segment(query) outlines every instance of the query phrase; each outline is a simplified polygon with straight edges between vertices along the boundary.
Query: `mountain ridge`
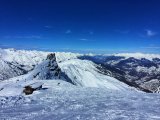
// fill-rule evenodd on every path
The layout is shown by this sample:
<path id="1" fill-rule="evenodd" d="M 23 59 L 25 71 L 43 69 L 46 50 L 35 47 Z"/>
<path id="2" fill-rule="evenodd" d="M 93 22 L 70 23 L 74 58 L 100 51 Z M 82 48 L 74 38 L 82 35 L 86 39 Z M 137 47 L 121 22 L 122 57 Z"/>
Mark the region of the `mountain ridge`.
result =
<path id="1" fill-rule="evenodd" d="M 96 65 L 97 73 L 103 74 L 107 76 L 113 77 L 133 87 L 143 90 L 142 88 L 146 89 L 149 92 L 157 92 L 159 91 L 155 91 L 160 87 L 158 86 L 153 90 L 154 85 L 156 80 L 152 83 L 152 79 L 157 79 L 157 84 L 159 84 L 160 74 L 159 76 L 160 64 L 160 59 L 158 58 L 159 54 L 151 54 L 151 56 L 149 60 L 148 58 L 150 54 L 145 54 L 139 53 L 131 54 L 125 53 L 127 54 L 121 54 L 103 55 L 85 54 L 62 52 L 55 52 L 56 59 L 58 65 L 63 66 L 63 63 L 73 61 L 73 62 L 77 60 L 78 61 L 82 62 L 81 65 L 86 62 L 79 61 L 81 60 L 86 60 L 91 61 Z M 9 66 L 8 67 L 8 69 L 1 69 L 0 80 L 4 80 L 7 79 L 21 75 L 23 75 L 35 69 L 37 65 L 38 65 L 46 59 L 48 54 L 52 54 L 52 52 L 32 51 L 21 50 L 9 49 L 0 49 L 0 66 Z M 71 82 L 71 80 L 73 84 L 77 84 L 79 83 L 74 83 L 73 79 L 75 78 L 65 74 L 66 71 L 63 68 L 63 73 L 66 78 Z M 70 68 L 73 65 L 71 62 L 67 67 Z M 15 72 L 15 74 L 10 74 L 13 73 L 13 69 L 18 71 L 20 72 Z M 76 66 L 78 65 L 75 64 L 74 68 L 74 73 L 76 70 Z M 10 64 L 14 66 L 11 70 Z M 6 64 L 4 65 L 2 61 L 5 61 Z M 84 73 L 82 74 L 85 74 L 85 66 L 84 69 Z M 4 74 L 6 74 L 5 78 L 4 79 Z M 136 55 L 134 54 L 138 54 L 138 58 Z M 76 74 L 76 78 L 79 77 Z M 148 75 L 148 78 L 144 77 Z M 144 79 L 148 80 L 146 81 L 142 80 Z M 123 56 L 118 56 L 118 55 L 122 55 Z M 136 57 L 131 57 L 134 56 Z M 137 77 L 139 76 L 140 78 Z"/>

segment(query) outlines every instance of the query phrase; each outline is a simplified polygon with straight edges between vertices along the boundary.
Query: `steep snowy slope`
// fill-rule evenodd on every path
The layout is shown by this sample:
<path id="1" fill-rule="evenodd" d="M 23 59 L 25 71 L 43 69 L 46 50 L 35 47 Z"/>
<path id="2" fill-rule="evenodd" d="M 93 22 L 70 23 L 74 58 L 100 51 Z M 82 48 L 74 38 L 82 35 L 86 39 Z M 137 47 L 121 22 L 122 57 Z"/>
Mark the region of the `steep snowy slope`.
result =
<path id="1" fill-rule="evenodd" d="M 4 85 L 6 84 L 5 83 L 10 86 L 16 86 L 20 85 L 23 86 L 29 82 L 35 82 L 32 80 L 38 80 L 57 79 L 61 79 L 77 86 L 86 87 L 92 87 L 105 88 L 109 89 L 123 91 L 121 90 L 127 91 L 132 89 L 134 88 L 130 88 L 130 87 L 114 78 L 110 77 L 106 75 L 101 74 L 96 67 L 97 65 L 89 61 L 85 60 L 74 59 L 65 61 L 64 62 L 60 62 L 59 65 L 57 64 L 55 59 L 54 54 L 50 54 L 49 56 L 48 54 L 47 60 L 44 61 L 40 64 L 35 67 L 35 69 L 28 73 L 28 74 L 12 78 L 3 82 L 3 87 L 1 81 L 1 88 L 6 88 Z M 67 78 L 66 80 L 64 75 L 66 75 L 68 79 Z M 61 72 L 62 70 L 63 74 L 61 74 Z M 15 85 L 12 84 L 15 83 Z M 59 67 L 60 65 L 60 69 Z"/>
<path id="2" fill-rule="evenodd" d="M 24 69 L 18 64 L 10 63 L 6 61 L 0 59 L 0 80 L 4 80 L 10 78 L 14 76 L 18 76 L 24 74 L 28 73 L 26 72 L 28 71 Z"/>
<path id="3" fill-rule="evenodd" d="M 34 51 L 21 50 L 9 49 L 0 49 L 0 80 L 4 80 L 21 75 L 22 75 L 34 69 L 34 67 L 41 63 L 42 61 L 46 59 L 47 55 L 51 53 L 51 52 Z M 61 52 L 56 52 L 56 57 L 58 62 L 60 62 L 70 59 L 78 58 L 76 57 L 82 55 L 80 54 L 69 53 Z"/>
<path id="4" fill-rule="evenodd" d="M 4 80 L 21 75 L 25 74 L 29 71 L 33 69 L 36 65 L 42 62 L 46 57 L 48 53 L 47 52 L 33 51 L 18 50 L 10 49 L 0 49 L 0 80 Z"/>
<path id="5" fill-rule="evenodd" d="M 61 71 L 57 63 L 56 58 L 54 53 L 48 55 L 46 60 L 45 60 L 41 63 L 35 67 L 35 69 L 24 75 L 19 76 L 17 77 L 11 78 L 11 79 L 0 82 L 0 96 L 9 96 L 18 95 L 22 94 L 22 92 L 25 86 L 30 84 L 35 83 L 35 80 L 48 80 L 48 79 L 52 80 L 56 80 L 62 78 L 64 80 L 62 77 Z"/>
<path id="6" fill-rule="evenodd" d="M 85 60 L 73 59 L 71 60 L 70 60 L 59 63 L 59 65 L 62 71 L 66 73 L 67 76 L 71 79 L 74 84 L 78 86 L 89 87 L 102 87 L 110 89 L 121 90 L 127 90 L 130 88 L 125 84 L 112 77 L 110 77 L 106 75 L 101 74 L 99 70 L 96 67 L 97 65 L 90 61 Z"/>
<path id="7" fill-rule="evenodd" d="M 14 79 L 13 80 L 17 79 L 18 82 L 20 79 L 20 81 L 24 80 L 26 81 L 30 80 L 28 81 L 33 80 L 40 80 L 55 79 L 60 79 L 61 75 L 61 71 L 57 63 L 56 58 L 54 53 L 52 54 L 50 54 L 46 57 L 48 58 L 39 64 L 31 71 L 27 74 L 13 78 L 10 79 L 10 80 Z"/>
<path id="8" fill-rule="evenodd" d="M 42 62 L 42 60 L 46 58 L 46 57 L 49 53 L 49 52 L 33 51 L 22 50 L 8 49 L 0 49 L 0 59 L 1 59 L 8 62 L 17 63 L 21 65 L 28 66 L 30 66 L 38 64 L 41 62 Z"/>
<path id="9" fill-rule="evenodd" d="M 35 82 L 35 80 L 44 80 L 44 83 L 46 79 L 52 80 L 56 80 L 61 79 L 61 81 L 66 81 L 70 83 L 70 84 L 74 84 L 76 86 L 87 87 L 91 87 L 104 88 L 109 90 L 128 91 L 134 91 L 136 90 L 132 88 L 114 78 L 104 75 L 96 68 L 98 66 L 97 65 L 90 61 L 84 60 L 74 59 L 66 60 L 62 62 L 60 62 L 58 66 L 56 59 L 55 54 L 50 54 L 46 57 L 48 58 L 34 68 L 35 69 L 24 75 L 23 75 L 6 80 L 0 83 L 0 93 L 1 95 L 5 95 L 7 92 L 7 96 L 9 95 L 18 94 L 18 95 L 22 93 L 22 91 L 26 85 L 31 84 Z M 18 92 L 14 93 L 16 92 L 14 91 L 20 91 Z M 63 71 L 63 75 L 62 73 Z"/>

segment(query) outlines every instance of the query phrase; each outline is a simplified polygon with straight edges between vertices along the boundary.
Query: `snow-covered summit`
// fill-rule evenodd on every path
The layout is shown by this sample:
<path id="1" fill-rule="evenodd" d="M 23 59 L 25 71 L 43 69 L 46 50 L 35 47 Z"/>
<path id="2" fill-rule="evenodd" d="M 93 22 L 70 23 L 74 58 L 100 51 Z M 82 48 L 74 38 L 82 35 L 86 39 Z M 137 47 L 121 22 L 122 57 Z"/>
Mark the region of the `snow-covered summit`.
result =
<path id="1" fill-rule="evenodd" d="M 5 61 L 12 62 L 16 62 L 23 65 L 33 65 L 41 63 L 43 59 L 44 60 L 47 56 L 48 54 L 53 53 L 53 52 L 48 52 L 33 50 L 24 50 L 8 49 L 0 49 L 0 59 L 4 60 Z M 65 60 L 77 58 L 78 56 L 82 56 L 83 54 L 76 53 L 66 52 L 54 52 L 56 55 L 57 62 L 58 61 L 63 61 Z"/>
<path id="2" fill-rule="evenodd" d="M 115 56 L 122 56 L 127 58 L 132 57 L 137 58 L 135 59 L 140 59 L 144 58 L 150 60 L 152 60 L 154 58 L 159 58 L 160 60 L 160 54 L 151 54 L 137 53 L 120 53 L 116 54 L 112 54 Z"/>
<path id="3" fill-rule="evenodd" d="M 4 80 L 21 75 L 22 75 L 34 69 L 35 67 L 36 66 L 40 64 L 46 59 L 47 55 L 52 53 L 54 52 L 48 52 L 32 50 L 24 50 L 6 49 L 0 49 L 0 80 Z M 61 62 L 67 60 L 76 58 L 82 54 L 78 54 L 66 52 L 57 52 L 55 53 L 57 62 Z"/>
<path id="4" fill-rule="evenodd" d="M 47 52 L 32 50 L 34 51 L 30 50 L 23 50 L 7 49 L 1 49 L 0 52 L 0 57 L 2 60 L 14 63 L 18 63 L 22 65 L 31 65 L 29 66 L 33 65 L 38 64 L 51 52 Z"/>

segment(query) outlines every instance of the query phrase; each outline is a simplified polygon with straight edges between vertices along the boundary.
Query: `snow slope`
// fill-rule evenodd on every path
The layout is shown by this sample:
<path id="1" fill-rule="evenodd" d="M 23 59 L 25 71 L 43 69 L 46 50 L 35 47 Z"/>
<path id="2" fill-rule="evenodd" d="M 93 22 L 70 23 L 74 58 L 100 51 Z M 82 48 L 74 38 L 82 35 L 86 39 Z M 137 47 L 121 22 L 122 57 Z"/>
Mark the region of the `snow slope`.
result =
<path id="1" fill-rule="evenodd" d="M 24 50 L 6 49 L 0 49 L 0 80 L 4 80 L 21 75 L 25 74 L 30 71 L 36 66 L 46 59 L 47 55 L 51 53 L 52 52 L 47 52 L 32 50 L 34 51 Z M 81 54 L 60 52 L 56 52 L 56 57 L 58 62 L 61 62 L 69 59 L 73 59 L 76 58 L 81 55 Z"/>
<path id="2" fill-rule="evenodd" d="M 18 76 L 26 73 L 28 72 L 26 70 L 21 68 L 22 67 L 16 64 L 10 63 L 6 61 L 4 61 L 0 59 L 0 80 L 3 80 L 14 77 L 14 76 Z"/>
<path id="3" fill-rule="evenodd" d="M 33 50 L 23 50 L 7 49 L 0 49 L 0 59 L 4 60 L 5 61 L 11 62 L 18 63 L 22 65 L 30 65 L 28 66 L 36 65 L 40 63 L 45 59 L 46 59 L 47 55 L 51 53 L 53 52 L 50 52 L 39 51 Z M 54 52 L 55 53 L 56 53 L 56 58 L 58 62 L 61 61 L 65 61 L 65 60 L 77 58 L 77 57 L 83 55 L 81 54 L 75 53 L 65 52 Z"/>
<path id="4" fill-rule="evenodd" d="M 23 50 L 7 49 L 0 49 L 0 59 L 1 59 L 8 62 L 16 63 L 27 66 L 30 66 L 38 64 L 42 62 L 42 60 L 44 60 L 49 53 L 50 52 L 34 51 L 35 50 L 31 51 Z"/>
<path id="5" fill-rule="evenodd" d="M 160 98 L 159 94 L 151 94 L 132 92 L 128 92 L 116 91 L 100 88 L 87 88 L 77 87 L 68 83 L 64 81 L 59 81 L 48 80 L 40 82 L 44 82 L 44 87 L 49 89 L 37 91 L 32 94 L 33 95 L 25 96 L 22 95 L 18 96 L 4 97 L 0 97 L 0 119 L 3 120 L 7 119 L 8 120 L 66 120 L 159 120 L 160 118 L 159 109 L 160 111 L 160 104 L 159 102 Z M 60 82 L 60 85 L 56 85 L 59 83 Z"/>
<path id="6" fill-rule="evenodd" d="M 16 77 L 0 82 L 0 120 L 32 120 L 75 120 L 113 120 L 117 119 L 128 120 L 133 120 L 137 119 L 144 120 L 160 120 L 159 110 L 160 112 L 160 104 L 159 102 L 160 98 L 159 94 L 150 94 L 139 92 L 114 78 L 104 75 L 97 69 L 98 65 L 90 61 L 86 60 L 81 60 L 77 58 L 81 54 L 63 53 L 56 53 L 56 56 L 58 63 L 55 60 L 49 59 L 46 60 L 48 53 L 38 53 L 36 50 L 34 54 L 27 51 L 18 51 L 9 49 L 5 50 L 0 50 L 0 54 L 2 62 L 0 64 L 7 62 L 14 64 L 20 65 L 29 66 L 34 69 L 25 75 L 23 75 Z M 35 91 L 30 95 L 27 96 L 23 94 L 24 86 L 28 85 L 38 83 L 44 84 L 42 90 Z M 61 79 L 55 75 L 56 71 L 59 71 L 59 67 L 62 72 L 65 73 L 74 85 Z M 32 65 L 36 65 L 36 67 L 31 67 Z M 8 65 L 4 64 L 4 67 Z M 51 80 L 45 80 L 47 79 L 53 79 Z M 8 69 L 11 67 L 9 65 Z M 37 54 L 41 54 L 40 56 Z"/>
<path id="7" fill-rule="evenodd" d="M 109 89 L 120 90 L 127 90 L 130 88 L 127 85 L 121 82 L 114 78 L 101 74 L 96 67 L 97 65 L 92 62 L 87 60 L 71 59 L 72 60 L 65 61 L 61 63 L 59 63 L 60 69 L 61 67 L 62 72 L 66 73 L 67 76 L 71 79 L 74 84 L 78 86 L 89 87 L 104 87 Z"/>
<path id="8" fill-rule="evenodd" d="M 104 88 L 110 90 L 125 91 L 134 91 L 136 90 L 123 83 L 114 78 L 102 74 L 96 69 L 96 65 L 90 61 L 84 60 L 75 59 L 69 60 L 59 63 L 59 67 L 58 65 L 54 59 L 51 60 L 47 59 L 37 66 L 35 69 L 28 73 L 28 74 L 12 78 L 8 80 L 3 81 L 0 85 L 0 89 L 2 89 L 0 92 L 0 96 L 7 96 L 12 95 L 10 96 L 18 95 L 22 93 L 22 90 L 26 85 L 31 84 L 35 82 L 35 80 L 44 80 L 44 82 L 48 79 L 57 80 L 61 78 L 62 78 L 61 81 L 67 81 L 71 83 L 69 84 L 75 84 L 76 86 L 83 87 L 91 87 Z M 62 76 L 61 71 L 65 73 L 68 77 L 71 80 L 69 81 Z M 20 91 L 15 93 L 16 90 L 17 92 L 19 88 L 19 90 Z M 7 93 L 7 95 L 4 94 Z"/>
<path id="9" fill-rule="evenodd" d="M 29 81 L 38 80 L 56 79 L 60 79 L 61 71 L 57 63 L 55 56 L 52 56 L 51 60 L 50 58 L 48 58 L 35 67 L 33 70 L 28 73 L 27 74 L 16 77 L 11 78 L 8 80 L 6 80 L 2 82 L 1 82 L 0 86 L 1 85 L 4 83 L 10 83 L 12 86 L 14 82 L 17 83 L 17 81 L 20 85 L 20 83 L 22 84 Z M 51 55 L 52 55 L 54 54 L 49 54 L 47 57 Z"/>
<path id="10" fill-rule="evenodd" d="M 60 74 L 60 72 L 55 78 L 54 74 L 58 73 L 60 69 L 67 75 L 72 82 L 73 83 L 78 86 L 89 87 L 104 87 L 109 89 L 124 90 L 128 89 L 129 87 L 121 82 L 111 77 L 104 75 L 100 74 L 98 70 L 96 68 L 96 64 L 93 63 L 93 62 L 77 59 L 78 56 L 81 56 L 81 54 L 67 53 L 61 53 L 57 52 L 56 54 L 56 58 L 59 63 L 57 64 L 56 62 L 48 60 L 45 60 L 47 55 L 50 53 L 48 51 L 48 53 L 36 51 L 14 50 L 10 49 L 6 49 L 1 52 L 2 53 L 6 55 L 2 55 L 4 60 L 12 62 L 17 62 L 21 64 L 28 65 L 36 65 L 36 67 L 31 71 L 28 74 L 13 78 L 10 80 L 17 81 L 23 81 L 34 80 L 57 79 Z M 56 67 L 53 65 L 54 68 L 48 67 L 48 66 L 52 64 L 52 63 L 56 65 Z M 55 69 L 55 68 L 57 68 L 57 71 L 51 71 Z"/>

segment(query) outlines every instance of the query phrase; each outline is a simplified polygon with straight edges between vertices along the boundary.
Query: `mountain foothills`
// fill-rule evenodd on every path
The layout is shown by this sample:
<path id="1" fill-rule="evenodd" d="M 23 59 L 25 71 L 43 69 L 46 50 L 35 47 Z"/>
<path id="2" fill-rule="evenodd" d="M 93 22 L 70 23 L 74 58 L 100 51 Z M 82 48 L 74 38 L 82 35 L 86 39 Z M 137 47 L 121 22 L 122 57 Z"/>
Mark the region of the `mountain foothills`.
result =
<path id="1" fill-rule="evenodd" d="M 9 79 L 26 80 L 36 80 L 59 79 L 64 80 L 77 86 L 88 87 L 100 87 L 115 88 L 113 89 L 119 88 L 123 89 L 129 86 L 133 88 L 137 88 L 137 90 L 141 90 L 147 92 L 159 92 L 160 86 L 160 55 L 148 54 L 135 53 L 106 55 L 81 54 L 60 52 L 52 53 L 50 52 L 34 51 L 18 50 L 12 49 L 0 49 L 0 81 L 4 81 Z"/>

